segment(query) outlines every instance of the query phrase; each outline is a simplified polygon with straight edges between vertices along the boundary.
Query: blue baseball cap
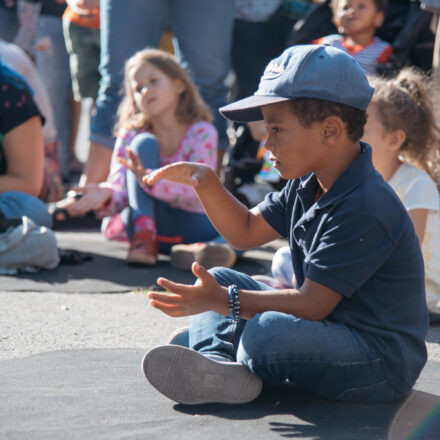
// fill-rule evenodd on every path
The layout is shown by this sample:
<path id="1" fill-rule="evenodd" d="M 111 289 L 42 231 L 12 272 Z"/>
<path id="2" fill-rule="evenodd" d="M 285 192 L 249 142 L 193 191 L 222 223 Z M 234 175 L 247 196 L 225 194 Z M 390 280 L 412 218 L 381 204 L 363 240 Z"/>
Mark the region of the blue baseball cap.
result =
<path id="1" fill-rule="evenodd" d="M 285 50 L 279 57 L 272 60 L 267 66 L 261 78 L 258 89 L 253 96 L 240 100 L 220 108 L 220 112 L 224 117 L 237 122 L 250 122 L 264 119 L 260 107 L 297 98 L 312 98 L 344 104 L 362 110 L 366 110 L 374 91 L 358 63 L 348 54 L 337 48 L 325 45 L 296 45 Z"/>

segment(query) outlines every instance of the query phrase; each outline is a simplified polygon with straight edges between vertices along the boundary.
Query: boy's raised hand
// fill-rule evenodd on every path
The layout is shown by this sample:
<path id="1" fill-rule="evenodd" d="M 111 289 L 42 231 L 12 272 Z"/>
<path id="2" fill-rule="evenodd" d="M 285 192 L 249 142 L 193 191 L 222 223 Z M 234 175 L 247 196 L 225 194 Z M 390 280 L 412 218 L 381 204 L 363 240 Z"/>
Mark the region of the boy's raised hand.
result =
<path id="1" fill-rule="evenodd" d="M 143 178 L 143 182 L 147 185 L 153 185 L 159 180 L 163 179 L 192 186 L 195 188 L 200 185 L 202 181 L 206 178 L 209 172 L 214 172 L 211 168 L 206 165 L 192 162 L 177 162 L 155 170 Z"/>
<path id="2" fill-rule="evenodd" d="M 179 317 L 192 315 L 207 311 L 215 311 L 222 314 L 228 314 L 228 294 L 226 288 L 219 285 L 213 276 L 202 266 L 198 263 L 194 262 L 192 268 L 193 273 L 198 279 L 194 285 L 186 285 L 173 282 L 164 278 L 159 278 L 156 282 L 168 292 L 149 292 L 148 297 L 150 301 L 150 305 L 173 317 Z"/>

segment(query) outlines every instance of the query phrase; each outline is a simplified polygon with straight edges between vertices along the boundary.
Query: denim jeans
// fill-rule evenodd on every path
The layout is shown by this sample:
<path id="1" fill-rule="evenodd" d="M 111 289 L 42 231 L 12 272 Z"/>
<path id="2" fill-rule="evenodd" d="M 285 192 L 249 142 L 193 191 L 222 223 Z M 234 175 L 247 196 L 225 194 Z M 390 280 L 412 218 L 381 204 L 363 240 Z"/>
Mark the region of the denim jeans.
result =
<path id="1" fill-rule="evenodd" d="M 386 401 L 401 397 L 389 384 L 383 372 L 380 358 L 359 333 L 341 323 L 326 321 L 310 321 L 279 312 L 268 311 L 257 315 L 248 321 L 242 320 L 235 322 L 229 318 L 213 312 L 208 312 L 193 316 L 190 323 L 189 343 L 191 348 L 207 356 L 224 358 L 242 363 L 261 377 L 264 383 L 271 385 L 282 385 L 287 383 L 324 398 L 355 401 Z M 236 284 L 239 289 L 258 290 L 270 290 L 268 286 L 254 280 L 247 275 L 226 268 L 215 268 L 209 271 L 221 285 Z"/>
<path id="2" fill-rule="evenodd" d="M 4 214 L 6 218 L 15 218 L 25 216 L 29 217 L 32 220 L 38 225 L 42 226 L 51 227 L 52 221 L 51 216 L 48 211 L 46 205 L 40 200 L 30 195 L 20 192 L 11 191 L 0 194 L 0 209 Z"/>
<path id="3" fill-rule="evenodd" d="M 226 120 L 218 113 L 218 108 L 226 103 L 227 90 L 224 81 L 229 69 L 229 60 L 234 8 L 234 0 L 131 0 L 127 2 L 119 0 L 101 0 L 101 58 L 100 69 L 101 77 L 95 115 L 91 123 L 91 140 L 112 149 L 114 142 L 111 134 L 120 98 L 119 93 L 123 77 L 123 66 L 125 61 L 136 52 L 147 47 L 158 47 L 164 27 L 170 22 L 178 44 L 176 54 L 183 64 L 188 64 L 203 97 L 212 110 L 215 119 L 214 123 L 219 133 L 219 149 L 226 149 L 228 144 L 226 133 Z"/>
<path id="4" fill-rule="evenodd" d="M 130 239 L 133 233 L 132 227 L 135 219 L 140 216 L 148 216 L 155 219 L 161 252 L 168 252 L 173 244 L 209 241 L 219 235 L 205 214 L 191 212 L 171 207 L 170 205 L 149 195 L 140 187 L 134 174 L 127 170 L 127 187 L 130 210 L 123 212 L 121 216 Z M 145 169 L 155 169 L 160 167 L 159 144 L 154 136 L 146 133 L 136 135 L 130 145 L 131 150 L 138 154 Z"/>
<path id="5" fill-rule="evenodd" d="M 15 8 L 11 9 L 6 7 L 0 7 L 0 38 L 8 42 L 13 42 L 17 34 L 19 25 L 18 20 L 17 12 Z"/>
<path id="6" fill-rule="evenodd" d="M 70 155 L 70 146 L 72 135 L 72 124 L 71 101 L 72 89 L 70 73 L 69 60 L 64 40 L 62 21 L 60 17 L 45 15 L 41 15 L 38 20 L 37 35 L 37 41 L 42 38 L 49 37 L 51 45 L 49 51 L 36 51 L 36 65 L 38 73 L 45 85 L 48 92 L 54 115 L 56 129 L 57 129 L 59 146 L 58 157 L 63 176 L 67 175 L 71 158 Z"/>

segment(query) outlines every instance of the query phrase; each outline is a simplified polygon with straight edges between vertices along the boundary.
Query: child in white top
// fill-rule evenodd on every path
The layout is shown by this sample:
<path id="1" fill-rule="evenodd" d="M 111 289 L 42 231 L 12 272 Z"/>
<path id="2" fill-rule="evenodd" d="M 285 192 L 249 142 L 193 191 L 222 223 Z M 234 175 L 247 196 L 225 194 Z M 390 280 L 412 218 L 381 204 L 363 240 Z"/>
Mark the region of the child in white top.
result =
<path id="1" fill-rule="evenodd" d="M 433 104 L 433 92 L 429 87 L 429 79 L 412 69 L 403 69 L 395 79 L 383 79 L 375 78 L 370 81 L 375 87 L 375 93 L 368 109 L 369 118 L 365 130 L 364 139 L 373 147 L 373 162 L 376 168 L 394 189 L 402 201 L 412 218 L 421 247 L 425 263 L 426 293 L 429 311 L 436 313 L 440 313 L 440 220 L 439 193 L 436 185 L 440 183 L 439 154 L 440 129 L 436 122 Z"/>
<path id="2" fill-rule="evenodd" d="M 412 220 L 421 246 L 425 265 L 426 295 L 428 308 L 433 315 L 440 313 L 440 213 L 438 185 L 440 181 L 440 155 L 439 150 L 440 130 L 435 120 L 432 94 L 427 77 L 406 67 L 396 78 L 387 79 L 379 78 L 370 78 L 370 82 L 376 88 L 368 110 L 368 118 L 363 139 L 372 146 L 374 166 L 395 191 L 402 201 Z M 291 257 L 284 247 L 275 254 L 272 266 L 272 270 L 276 286 L 290 286 L 296 282 L 292 279 L 293 272 Z"/>
<path id="3" fill-rule="evenodd" d="M 334 34 L 326 36 L 314 41 L 314 43 L 321 44 L 328 44 L 343 50 L 356 59 L 366 74 L 371 75 L 376 73 L 377 65 L 386 63 L 390 58 L 392 54 L 392 46 L 388 43 L 375 36 L 377 30 L 383 23 L 385 15 L 387 4 L 386 0 L 332 0 L 333 20 L 338 30 L 339 34 Z"/>

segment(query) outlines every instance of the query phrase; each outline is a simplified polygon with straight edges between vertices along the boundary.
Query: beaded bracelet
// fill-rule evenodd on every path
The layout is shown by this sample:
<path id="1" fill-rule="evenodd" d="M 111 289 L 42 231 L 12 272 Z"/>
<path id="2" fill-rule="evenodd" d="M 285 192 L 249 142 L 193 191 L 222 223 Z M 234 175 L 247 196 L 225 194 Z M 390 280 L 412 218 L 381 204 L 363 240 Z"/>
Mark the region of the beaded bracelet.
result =
<path id="1" fill-rule="evenodd" d="M 240 304 L 238 291 L 238 287 L 235 285 L 232 285 L 228 286 L 228 303 L 230 315 L 230 318 L 235 321 L 239 321 L 240 319 Z"/>

